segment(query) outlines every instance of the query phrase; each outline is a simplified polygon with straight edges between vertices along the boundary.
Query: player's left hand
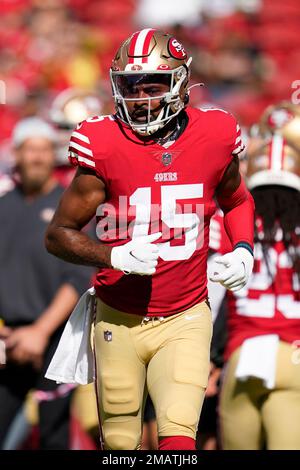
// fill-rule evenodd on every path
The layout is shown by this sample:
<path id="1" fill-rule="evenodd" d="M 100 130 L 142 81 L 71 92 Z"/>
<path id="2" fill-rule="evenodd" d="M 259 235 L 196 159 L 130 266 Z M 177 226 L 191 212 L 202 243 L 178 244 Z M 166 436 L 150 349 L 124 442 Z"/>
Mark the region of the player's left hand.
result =
<path id="1" fill-rule="evenodd" d="M 233 251 L 224 255 L 225 256 L 216 257 L 214 261 L 217 265 L 214 270 L 214 274 L 209 278 L 213 282 L 220 282 L 223 286 L 232 291 L 236 291 L 239 290 L 245 286 L 252 272 L 254 262 L 254 258 L 248 250 L 242 247 L 238 247 Z"/>
<path id="2" fill-rule="evenodd" d="M 5 341 L 8 357 L 11 360 L 20 364 L 31 363 L 37 369 L 41 368 L 43 355 L 48 343 L 49 337 L 44 332 L 44 331 L 34 324 L 27 326 L 21 327 L 14 329 L 10 335 Z"/>

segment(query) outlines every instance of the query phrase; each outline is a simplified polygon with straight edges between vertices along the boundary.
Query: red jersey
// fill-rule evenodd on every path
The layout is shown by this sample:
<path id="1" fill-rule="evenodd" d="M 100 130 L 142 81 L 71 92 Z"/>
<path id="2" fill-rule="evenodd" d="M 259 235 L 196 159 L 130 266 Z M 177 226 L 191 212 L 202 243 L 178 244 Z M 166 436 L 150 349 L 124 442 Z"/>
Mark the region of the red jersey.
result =
<path id="1" fill-rule="evenodd" d="M 184 131 L 172 145 L 166 148 L 153 141 L 144 141 L 138 138 L 130 128 L 113 116 L 91 118 L 81 123 L 71 136 L 69 157 L 72 164 L 91 168 L 106 185 L 106 202 L 97 208 L 97 234 L 103 244 L 114 246 L 124 244 L 132 238 L 160 231 L 163 237 L 158 241 L 159 249 L 159 260 L 156 272 L 153 276 L 126 275 L 122 272 L 107 268 L 100 269 L 95 284 L 97 294 L 105 303 L 121 311 L 150 316 L 166 316 L 182 312 L 207 298 L 207 262 L 209 221 L 216 208 L 214 201 L 215 190 L 233 156 L 242 149 L 240 129 L 232 115 L 220 110 L 187 108 L 188 123 Z"/>
<path id="2" fill-rule="evenodd" d="M 210 225 L 209 244 L 209 248 L 214 252 L 216 252 L 222 255 L 232 251 L 233 247 L 231 242 L 225 230 L 224 223 L 224 214 L 219 208 L 212 217 Z"/>
<path id="3" fill-rule="evenodd" d="M 300 338 L 300 294 L 298 278 L 292 267 L 292 263 L 281 240 L 277 240 L 268 250 L 268 267 L 265 261 L 261 244 L 255 244 L 254 252 L 255 258 L 253 274 L 247 286 L 239 291 L 234 293 L 228 291 L 228 307 L 229 311 L 228 328 L 228 339 L 225 354 L 227 360 L 234 350 L 242 344 L 244 340 L 255 336 L 269 334 L 277 334 L 281 340 L 291 343 Z M 278 231 L 278 239 L 280 236 L 280 231 Z"/>

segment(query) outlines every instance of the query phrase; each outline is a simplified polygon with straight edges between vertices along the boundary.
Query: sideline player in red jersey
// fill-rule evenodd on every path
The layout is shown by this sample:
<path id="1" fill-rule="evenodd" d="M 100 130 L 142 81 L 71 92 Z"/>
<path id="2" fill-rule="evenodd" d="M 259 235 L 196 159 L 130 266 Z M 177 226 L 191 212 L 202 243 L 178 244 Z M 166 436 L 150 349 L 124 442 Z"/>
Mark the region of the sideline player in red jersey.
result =
<path id="1" fill-rule="evenodd" d="M 210 217 L 215 211 L 215 197 L 225 213 L 225 226 L 234 249 L 222 260 L 212 279 L 235 291 L 245 285 L 253 267 L 253 202 L 239 174 L 237 154 L 243 148 L 239 127 L 232 116 L 223 110 L 209 109 L 201 110 L 188 107 L 190 67 L 191 61 L 180 43 L 171 35 L 152 29 L 145 29 L 135 33 L 120 46 L 111 68 L 111 79 L 116 109 L 116 115 L 91 118 L 79 124 L 70 140 L 70 161 L 78 168 L 76 176 L 64 195 L 47 233 L 46 244 L 50 252 L 70 262 L 100 267 L 95 284 L 97 303 L 94 335 L 97 388 L 105 449 L 134 449 L 139 447 L 141 436 L 141 419 L 145 397 L 148 390 L 155 407 L 161 449 L 195 449 L 195 436 L 209 372 L 209 353 L 212 323 L 207 298 L 207 279 L 206 268 Z M 96 214 L 98 218 L 97 233 L 101 243 L 91 239 L 80 230 Z"/>
<path id="2" fill-rule="evenodd" d="M 287 133 L 279 129 L 265 140 L 257 141 L 248 157 L 247 182 L 256 204 L 255 259 L 253 273 L 246 287 L 235 293 L 228 292 L 228 340 L 224 355 L 227 360 L 221 393 L 220 408 L 220 416 L 222 445 L 225 450 L 258 450 L 262 448 L 270 450 L 300 450 L 300 361 L 299 357 L 300 335 L 300 291 L 299 287 L 300 271 L 299 235 L 300 227 L 300 150 L 297 144 L 299 133 L 299 107 L 291 106 L 285 124 L 289 122 L 290 134 L 287 141 L 281 136 Z M 283 124 L 283 108 L 277 106 L 274 110 Z"/>

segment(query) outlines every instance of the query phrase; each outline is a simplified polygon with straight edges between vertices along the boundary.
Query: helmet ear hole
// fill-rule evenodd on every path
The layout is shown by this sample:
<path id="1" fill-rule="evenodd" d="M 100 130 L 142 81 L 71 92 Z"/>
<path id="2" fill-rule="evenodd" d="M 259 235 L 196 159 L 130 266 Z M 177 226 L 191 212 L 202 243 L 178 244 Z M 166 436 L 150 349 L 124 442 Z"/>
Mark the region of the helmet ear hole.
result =
<path id="1" fill-rule="evenodd" d="M 185 107 L 189 102 L 189 100 L 190 98 L 188 93 L 185 93 L 184 100 L 183 100 Z"/>

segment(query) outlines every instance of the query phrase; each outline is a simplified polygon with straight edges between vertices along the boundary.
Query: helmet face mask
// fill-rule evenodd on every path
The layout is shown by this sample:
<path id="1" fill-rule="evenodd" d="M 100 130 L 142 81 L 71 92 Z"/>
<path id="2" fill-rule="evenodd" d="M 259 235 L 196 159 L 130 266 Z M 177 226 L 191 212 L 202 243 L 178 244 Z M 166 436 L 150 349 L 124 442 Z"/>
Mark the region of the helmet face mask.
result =
<path id="1" fill-rule="evenodd" d="M 136 33 L 122 44 L 114 59 L 110 74 L 114 98 L 118 117 L 136 132 L 142 135 L 151 135 L 163 127 L 186 106 L 188 94 L 187 85 L 189 77 L 189 68 L 192 58 L 188 59 L 183 47 L 171 36 L 162 32 L 149 29 Z M 140 113 L 133 111 L 140 108 Z M 141 51 L 146 54 L 141 55 Z"/>

